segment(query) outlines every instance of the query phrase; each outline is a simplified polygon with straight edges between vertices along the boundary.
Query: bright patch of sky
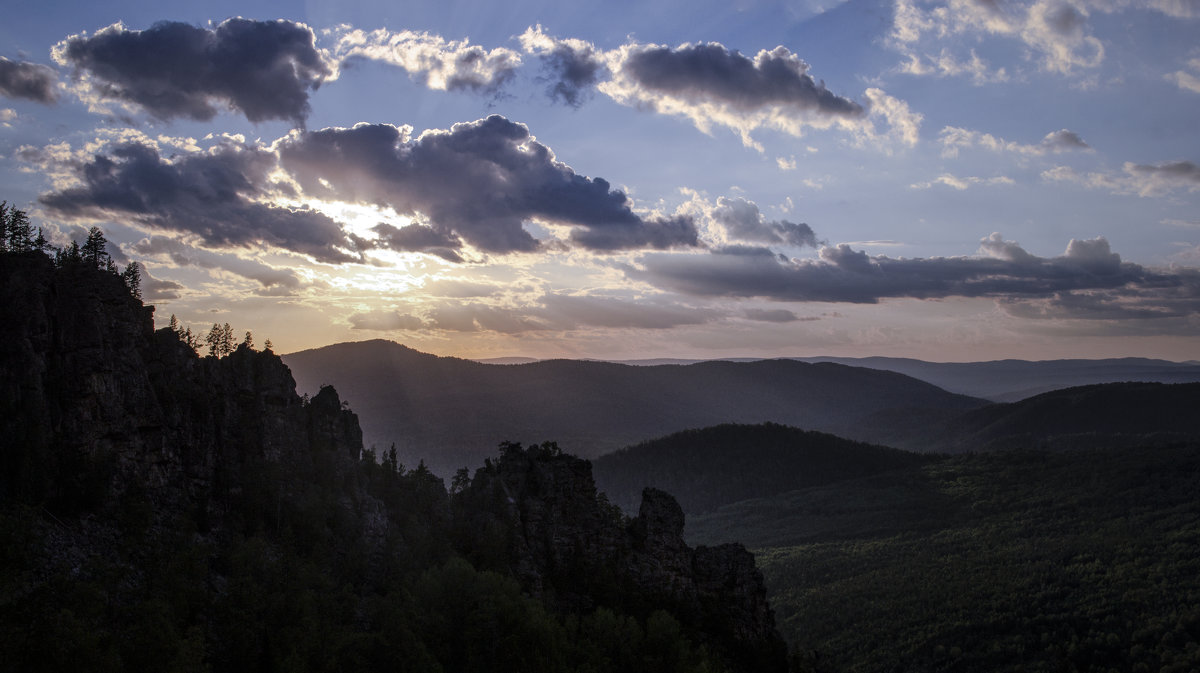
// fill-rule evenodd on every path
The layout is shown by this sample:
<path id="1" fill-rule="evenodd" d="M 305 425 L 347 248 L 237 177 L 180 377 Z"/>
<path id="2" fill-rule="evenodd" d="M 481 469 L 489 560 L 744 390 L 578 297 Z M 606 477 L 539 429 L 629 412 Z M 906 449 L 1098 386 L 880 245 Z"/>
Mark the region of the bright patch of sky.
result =
<path id="1" fill-rule="evenodd" d="M 0 26 L 0 197 L 23 208 L 59 244 L 99 224 L 119 262 L 139 261 L 161 325 L 173 314 L 196 330 L 227 321 L 286 352 L 347 340 L 386 338 L 447 355 L 621 358 L 844 355 L 895 355 L 937 360 L 1135 356 L 1200 359 L 1200 46 L 1200 5 L 1192 0 L 861 0 L 558 3 L 530 2 L 315 2 L 79 3 L 11 12 Z"/>

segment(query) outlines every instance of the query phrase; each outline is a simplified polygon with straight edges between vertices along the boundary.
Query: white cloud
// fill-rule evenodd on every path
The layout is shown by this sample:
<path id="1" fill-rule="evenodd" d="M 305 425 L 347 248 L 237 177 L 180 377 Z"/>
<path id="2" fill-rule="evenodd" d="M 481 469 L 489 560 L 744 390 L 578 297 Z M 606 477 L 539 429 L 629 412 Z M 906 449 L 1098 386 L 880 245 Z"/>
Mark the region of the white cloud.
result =
<path id="1" fill-rule="evenodd" d="M 331 32 L 336 38 L 335 53 L 339 59 L 361 58 L 383 62 L 404 69 L 434 90 L 459 90 L 464 89 L 495 92 L 511 78 L 522 62 L 519 52 L 501 47 L 489 50 L 477 45 L 471 45 L 468 40 L 450 41 L 427 32 L 401 31 L 394 32 L 383 29 L 368 31 L 343 26 Z"/>
<path id="2" fill-rule="evenodd" d="M 1000 176 L 989 178 L 984 178 L 972 176 L 959 177 L 946 173 L 930 181 L 911 184 L 910 189 L 928 189 L 936 185 L 943 185 L 961 191 L 965 190 L 972 186 L 981 185 L 1012 185 L 1016 182 L 1007 176 Z"/>
<path id="3" fill-rule="evenodd" d="M 1170 74 L 1166 75 L 1166 79 L 1174 83 L 1182 89 L 1196 93 L 1200 93 L 1200 59 L 1192 59 L 1188 61 L 1187 69 L 1183 69 Z"/>
<path id="4" fill-rule="evenodd" d="M 1077 70 L 1094 68 L 1104 61 L 1105 47 L 1090 31 L 1088 6 L 1069 0 L 1037 0 L 1031 3 L 1003 3 L 992 0 L 951 0 L 926 9 L 919 7 L 911 0 L 897 0 L 892 43 L 908 60 L 900 69 L 910 74 L 969 75 L 979 83 L 1005 80 L 1009 75 L 1002 70 L 989 71 L 986 63 L 971 50 L 969 58 L 956 57 L 943 46 L 947 38 L 954 36 L 980 37 L 991 36 L 1017 40 L 1024 44 L 1041 69 L 1062 74 L 1069 74 Z M 929 49 L 939 47 L 937 55 L 930 54 Z"/>
<path id="5" fill-rule="evenodd" d="M 945 126 L 939 134 L 939 142 L 943 145 L 942 157 L 957 157 L 960 149 L 976 147 L 998 152 L 1005 152 L 1037 156 L 1075 150 L 1091 150 L 1090 146 L 1076 133 L 1064 128 L 1060 130 L 1048 133 L 1038 144 L 1024 144 L 1008 140 L 989 134 L 958 127 Z"/>
<path id="6" fill-rule="evenodd" d="M 1067 166 L 1058 166 L 1041 173 L 1044 180 L 1073 183 L 1090 189 L 1105 190 L 1115 194 L 1135 194 L 1142 197 L 1154 197 L 1166 195 L 1176 190 L 1200 191 L 1200 166 L 1190 161 L 1177 161 L 1154 165 L 1125 162 L 1122 173 L 1104 173 L 1098 172 L 1080 173 Z"/>

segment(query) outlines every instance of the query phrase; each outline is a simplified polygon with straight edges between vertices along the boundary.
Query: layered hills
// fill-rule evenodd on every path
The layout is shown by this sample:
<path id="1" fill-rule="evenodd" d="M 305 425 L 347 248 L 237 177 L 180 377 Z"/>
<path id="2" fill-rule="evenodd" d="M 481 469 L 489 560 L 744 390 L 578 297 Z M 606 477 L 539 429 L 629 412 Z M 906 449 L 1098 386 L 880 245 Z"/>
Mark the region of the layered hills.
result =
<path id="1" fill-rule="evenodd" d="M 925 382 L 892 372 L 833 364 L 777 360 L 746 362 L 708 361 L 688 365 L 634 366 L 594 361 L 553 360 L 511 365 L 492 365 L 425 354 L 392 342 L 378 340 L 334 345 L 284 356 L 301 390 L 315 390 L 332 383 L 362 416 L 365 443 L 383 451 L 394 444 L 405 463 L 423 459 L 438 474 L 451 474 L 459 467 L 474 464 L 493 451 L 497 437 L 517 441 L 556 440 L 584 457 L 593 457 L 670 433 L 722 423 L 777 423 L 878 441 L 895 426 L 911 433 L 911 427 L 927 427 L 987 403 L 978 399 L 950 393 Z"/>

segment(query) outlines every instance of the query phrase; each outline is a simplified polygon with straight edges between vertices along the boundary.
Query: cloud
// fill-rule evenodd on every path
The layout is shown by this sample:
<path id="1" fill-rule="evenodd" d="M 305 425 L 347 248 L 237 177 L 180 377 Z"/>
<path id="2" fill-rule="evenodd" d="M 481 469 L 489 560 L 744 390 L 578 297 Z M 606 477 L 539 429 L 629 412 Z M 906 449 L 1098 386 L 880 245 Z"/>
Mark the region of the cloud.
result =
<path id="1" fill-rule="evenodd" d="M 542 303 L 555 322 L 566 321 L 571 328 L 579 325 L 612 328 L 667 329 L 684 325 L 695 325 L 710 322 L 722 315 L 711 309 L 681 306 L 651 301 L 626 301 L 609 297 L 585 295 L 548 294 L 542 298 Z"/>
<path id="2" fill-rule="evenodd" d="M 1154 271 L 1121 260 L 1105 239 L 1072 240 L 1063 255 L 1051 258 L 1037 257 L 996 233 L 982 240 L 976 256 L 905 259 L 869 255 L 845 244 L 821 249 L 819 260 L 791 260 L 763 248 L 727 247 L 704 254 L 648 254 L 626 272 L 632 277 L 668 290 L 704 297 L 755 297 L 781 301 L 805 301 L 875 303 L 887 298 L 942 299 L 952 297 L 990 297 L 999 299 L 1046 298 L 1058 293 L 1104 291 L 1142 297 L 1146 304 L 1154 296 L 1166 297 L 1186 286 L 1184 274 L 1174 271 Z"/>
<path id="3" fill-rule="evenodd" d="M 1195 93 L 1200 93 L 1200 59 L 1190 59 L 1186 70 L 1180 70 L 1170 74 L 1166 75 L 1167 79 L 1175 84 L 1182 89 Z"/>
<path id="4" fill-rule="evenodd" d="M 727 239 L 760 243 L 786 245 L 800 247 L 817 247 L 818 243 L 815 233 L 807 223 L 793 223 L 785 220 L 767 221 L 755 203 L 739 197 L 732 198 L 720 197 L 717 201 L 717 205 L 709 211 L 709 216 L 723 228 Z"/>
<path id="5" fill-rule="evenodd" d="M 403 314 L 393 310 L 379 310 L 375 311 L 354 313 L 348 319 L 351 324 L 351 328 L 357 330 L 388 331 L 413 331 L 424 329 L 427 325 L 419 318 L 409 314 Z"/>
<path id="6" fill-rule="evenodd" d="M 528 219 L 569 227 L 572 242 L 594 251 L 698 245 L 697 230 L 689 217 L 643 217 L 633 212 L 629 198 L 602 178 L 584 178 L 556 159 L 551 149 L 535 140 L 526 127 L 494 114 L 486 119 L 454 125 L 449 131 L 428 131 L 413 139 L 410 127 L 363 123 L 351 128 L 331 128 L 313 132 L 294 132 L 277 144 L 283 167 L 313 196 L 389 206 L 399 213 L 426 217 L 433 233 L 448 241 L 457 236 L 479 250 L 492 253 L 531 252 L 541 245 L 523 226 Z"/>
<path id="7" fill-rule="evenodd" d="M 607 52 L 584 40 L 551 37 L 539 26 L 529 28 L 520 38 L 524 51 L 541 56 L 549 96 L 577 107 L 593 87 L 623 105 L 688 119 L 701 131 L 710 135 L 714 127 L 725 127 L 737 133 L 747 147 L 764 150 L 751 134 L 760 129 L 771 129 L 798 137 L 808 130 L 837 128 L 855 135 L 857 142 L 915 144 L 921 116 L 910 111 L 905 103 L 875 88 L 864 91 L 862 103 L 835 93 L 809 74 L 809 65 L 784 46 L 759 51 L 753 58 L 715 42 L 668 46 L 630 42 Z"/>
<path id="8" fill-rule="evenodd" d="M 261 201 L 272 188 L 268 180 L 277 163 L 274 154 L 264 149 L 227 140 L 207 152 L 182 154 L 169 159 L 163 158 L 156 147 L 138 142 L 117 143 L 106 151 L 68 166 L 78 184 L 41 195 L 39 201 L 53 214 L 72 220 L 129 220 L 151 229 L 192 234 L 211 247 L 247 247 L 266 245 L 307 255 L 320 262 L 341 263 L 359 259 L 346 251 L 354 247 L 337 222 L 316 211 L 272 205 Z"/>
<path id="9" fill-rule="evenodd" d="M 948 36 L 994 36 L 1017 40 L 1025 45 L 1042 70 L 1066 75 L 1080 69 L 1096 68 L 1104 61 L 1105 47 L 1090 31 L 1088 7 L 1081 3 L 1050 0 L 1002 3 L 995 0 L 951 0 L 922 8 L 911 0 L 897 0 L 891 44 L 910 60 L 900 70 L 913 74 L 970 74 L 978 81 L 986 65 L 979 61 L 979 68 L 972 63 L 978 59 L 972 53 L 971 67 L 954 68 L 923 65 L 958 61 L 943 48 L 938 57 L 930 56 L 924 47 L 944 45 Z"/>
<path id="10" fill-rule="evenodd" d="M 181 292 L 186 289 L 178 282 L 153 277 L 144 264 L 139 264 L 141 273 L 141 287 L 143 299 L 148 302 L 167 301 L 179 298 Z"/>
<path id="11" fill-rule="evenodd" d="M 975 176 L 958 177 L 948 173 L 941 175 L 933 180 L 909 185 L 911 189 L 928 189 L 936 185 L 948 186 L 956 190 L 962 191 L 976 185 L 1015 185 L 1015 180 L 1005 176 L 998 176 L 990 178 L 983 178 Z"/>
<path id="12" fill-rule="evenodd" d="M 979 57 L 974 49 L 970 50 L 970 58 L 965 60 L 958 59 L 945 47 L 936 56 L 927 54 L 922 55 L 911 52 L 906 53 L 907 60 L 899 65 L 896 70 L 901 73 L 919 76 L 931 75 L 939 77 L 969 75 L 975 85 L 980 86 L 986 84 L 1009 81 L 1008 71 L 1003 67 L 992 69 L 991 65 Z"/>
<path id="13" fill-rule="evenodd" d="M 151 236 L 133 244 L 132 251 L 143 257 L 164 257 L 177 266 L 194 266 L 206 269 L 219 269 L 260 283 L 264 288 L 287 289 L 297 289 L 301 284 L 298 276 L 292 270 L 272 267 L 257 261 L 244 259 L 233 255 L 220 254 L 193 247 L 175 238 L 163 236 Z"/>
<path id="14" fill-rule="evenodd" d="M 312 30 L 304 24 L 281 20 L 264 22 L 232 17 L 211 30 L 177 22 L 160 22 L 145 30 L 128 30 L 118 22 L 89 37 L 85 34 L 70 37 L 54 46 L 53 57 L 60 65 L 73 67 L 80 79 L 77 89 L 85 100 L 114 100 L 140 107 L 161 120 L 184 118 L 203 121 L 211 120 L 223 106 L 239 111 L 250 121 L 285 120 L 301 126 L 309 111 L 309 93 L 337 73 L 316 46 Z"/>
<path id="15" fill-rule="evenodd" d="M 550 37 L 539 25 L 527 29 L 520 37 L 521 46 L 527 53 L 538 54 L 541 60 L 544 73 L 543 79 L 548 82 L 547 95 L 553 100 L 559 100 L 572 107 L 580 106 L 607 71 L 604 54 L 588 42 L 577 39 L 561 39 Z"/>
<path id="16" fill-rule="evenodd" d="M 57 102 L 56 86 L 57 78 L 53 70 L 48 66 L 27 62 L 15 62 L 0 56 L 0 95 L 10 98 L 25 99 L 44 104 L 51 104 Z"/>
<path id="17" fill-rule="evenodd" d="M 500 288 L 494 285 L 452 278 L 443 278 L 424 283 L 421 289 L 425 294 L 438 297 L 457 298 L 467 298 L 490 297 L 499 294 Z"/>
<path id="18" fill-rule="evenodd" d="M 1162 282 L 1118 288 L 1073 292 L 1057 292 L 1048 297 L 1032 299 L 1004 299 L 998 303 L 1004 311 L 1016 317 L 1049 320 L 1132 321 L 1143 323 L 1142 327 L 1126 328 L 1132 331 L 1147 333 L 1176 333 L 1186 336 L 1194 335 L 1198 326 L 1197 318 L 1200 314 L 1200 269 L 1174 267 Z"/>
<path id="19" fill-rule="evenodd" d="M 437 307 L 431 311 L 429 326 L 436 329 L 461 332 L 493 331 L 505 334 L 516 334 L 525 332 L 547 330 L 548 326 L 528 316 L 522 310 L 478 304 L 466 304 L 462 305 L 445 305 Z"/>
<path id="20" fill-rule="evenodd" d="M 342 60 L 358 58 L 382 62 L 403 69 L 420 80 L 431 89 L 447 91 L 462 90 L 490 93 L 495 93 L 513 77 L 521 62 L 520 54 L 510 49 L 498 48 L 487 50 L 477 45 L 470 45 L 468 41 L 448 41 L 439 36 L 424 32 L 402 31 L 394 32 L 383 29 L 364 31 L 344 26 L 334 32 L 336 36 L 335 54 Z"/>
<path id="21" fill-rule="evenodd" d="M 791 311 L 784 309 L 770 309 L 748 308 L 743 311 L 743 315 L 746 319 L 758 322 L 781 323 L 788 323 L 802 320 L 796 314 Z"/>
<path id="22" fill-rule="evenodd" d="M 414 223 L 399 228 L 386 223 L 381 223 L 371 228 L 379 236 L 375 243 L 376 247 L 397 251 L 420 252 L 437 256 L 454 263 L 462 263 L 464 260 L 458 251 L 462 248 L 462 241 L 452 233 L 440 232 L 428 226 Z"/>
<path id="23" fill-rule="evenodd" d="M 752 58 L 718 43 L 684 44 L 675 48 L 651 44 L 629 43 L 607 54 L 612 79 L 599 85 L 600 90 L 621 103 L 688 118 L 703 132 L 710 133 L 715 124 L 738 131 L 747 147 L 760 147 L 750 134 L 755 130 L 768 127 L 799 137 L 806 127 L 825 129 L 835 126 L 860 131 L 869 112 L 864 105 L 834 93 L 808 74 L 809 65 L 783 46 L 761 51 Z"/>
<path id="24" fill-rule="evenodd" d="M 1059 166 L 1043 171 L 1042 178 L 1046 180 L 1074 183 L 1090 189 L 1102 189 L 1117 194 L 1134 194 L 1144 197 L 1162 196 L 1180 188 L 1190 192 L 1200 190 L 1200 166 L 1190 161 L 1177 161 L 1158 164 L 1138 164 L 1127 161 L 1123 166 L 1123 174 L 1093 172 L 1082 174 L 1069 167 Z"/>
<path id="25" fill-rule="evenodd" d="M 992 151 L 1013 153 L 1030 156 L 1039 156 L 1051 153 L 1059 153 L 1069 151 L 1091 151 L 1091 147 L 1076 133 L 1065 128 L 1060 130 L 1048 133 L 1038 144 L 1024 144 L 1003 139 L 989 134 L 958 127 L 945 126 L 939 134 L 939 142 L 943 145 L 942 157 L 956 157 L 961 149 L 978 147 Z"/>

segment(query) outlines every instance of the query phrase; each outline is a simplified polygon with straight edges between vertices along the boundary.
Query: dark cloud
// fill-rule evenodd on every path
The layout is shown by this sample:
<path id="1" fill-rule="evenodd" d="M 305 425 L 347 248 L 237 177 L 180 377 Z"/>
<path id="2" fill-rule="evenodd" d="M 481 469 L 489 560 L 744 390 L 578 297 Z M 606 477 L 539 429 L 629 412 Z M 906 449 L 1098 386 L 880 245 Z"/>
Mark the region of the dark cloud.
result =
<path id="1" fill-rule="evenodd" d="M 600 296 L 549 294 L 542 298 L 542 303 L 555 321 L 564 321 L 572 327 L 581 325 L 616 328 L 667 329 L 683 325 L 702 324 L 717 319 L 721 315 L 715 310 L 657 303 L 635 302 Z"/>
<path id="2" fill-rule="evenodd" d="M 713 219 L 724 227 L 729 237 L 738 240 L 769 244 L 779 244 L 803 247 L 817 247 L 818 243 L 816 236 L 810 226 L 804 223 L 794 223 L 784 220 L 767 222 L 756 204 L 741 198 L 731 198 L 720 197 L 711 212 Z"/>
<path id="3" fill-rule="evenodd" d="M 1087 150 L 1091 148 L 1078 134 L 1067 129 L 1061 129 L 1061 130 L 1049 133 L 1043 139 L 1040 146 L 1049 151 L 1058 152 L 1072 150 Z"/>
<path id="4" fill-rule="evenodd" d="M 906 258 L 872 257 L 845 244 L 820 249 L 820 260 L 789 260 L 764 248 L 728 247 L 705 254 L 670 255 L 654 254 L 643 256 L 641 269 L 629 269 L 629 274 L 667 289 L 702 296 L 761 297 L 776 300 L 875 303 L 884 298 L 901 297 L 928 299 L 955 297 L 1035 298 L 1085 291 L 1108 291 L 1127 296 L 1143 291 L 1158 298 L 1187 286 L 1181 273 L 1152 271 L 1135 264 L 1123 262 L 1104 239 L 1072 240 L 1064 255 L 1052 258 L 1037 257 L 995 234 L 983 240 L 978 257 Z"/>
<path id="5" fill-rule="evenodd" d="M 382 310 L 369 312 L 356 313 L 348 317 L 353 329 L 360 330 L 389 331 L 396 331 L 400 330 L 411 331 L 419 330 L 425 327 L 425 323 L 418 317 L 393 311 Z"/>
<path id="6" fill-rule="evenodd" d="M 1173 268 L 1168 272 L 1149 278 L 1144 282 L 1119 288 L 1072 292 L 1057 292 L 1048 297 L 1032 299 L 1013 298 L 1002 301 L 1001 305 L 1009 314 L 1024 318 L 1105 321 L 1152 320 L 1165 325 L 1148 329 L 1160 332 L 1169 332 L 1172 325 L 1181 333 L 1193 335 L 1200 324 L 1200 270 L 1192 268 Z"/>
<path id="7" fill-rule="evenodd" d="M 550 149 L 534 140 L 526 127 L 495 115 L 483 120 L 455 125 L 448 131 L 432 131 L 411 139 L 409 129 L 382 124 L 293 133 L 278 146 L 282 165 L 313 195 L 389 206 L 401 214 L 423 214 L 434 234 L 449 240 L 459 237 L 482 251 L 497 253 L 536 251 L 540 243 L 522 226 L 528 219 L 538 219 L 575 228 L 571 239 L 584 247 L 599 250 L 697 245 L 696 226 L 687 218 L 644 219 L 632 211 L 629 199 L 603 179 L 582 177 L 556 159 Z"/>
<path id="8" fill-rule="evenodd" d="M 207 245 L 219 247 L 246 247 L 263 244 L 308 255 L 321 262 L 340 263 L 358 260 L 344 250 L 354 246 L 336 222 L 316 211 L 273 206 L 254 201 L 268 189 L 268 175 L 277 163 L 273 154 L 260 148 L 226 143 L 206 153 L 187 154 L 170 160 L 162 158 L 154 147 L 138 143 L 123 143 L 72 168 L 82 184 L 42 195 L 38 200 L 53 213 L 69 218 L 104 219 L 131 219 L 149 228 L 198 235 Z"/>
<path id="9" fill-rule="evenodd" d="M 1173 182 L 1191 183 L 1200 186 L 1200 166 L 1190 161 L 1177 161 L 1157 165 L 1127 164 L 1125 170 L 1132 175 L 1145 178 Z"/>
<path id="10" fill-rule="evenodd" d="M 748 308 L 744 310 L 743 315 L 746 319 L 759 322 L 782 323 L 796 322 L 802 320 L 791 311 L 784 309 L 770 309 Z"/>
<path id="11" fill-rule="evenodd" d="M 117 23 L 90 36 L 73 36 L 55 46 L 55 60 L 90 76 L 99 95 L 140 105 L 153 116 L 166 120 L 180 117 L 208 121 L 217 114 L 219 106 L 227 106 L 243 113 L 250 121 L 285 120 L 301 125 L 309 111 L 308 94 L 335 72 L 316 48 L 313 32 L 307 25 L 281 20 L 264 22 L 232 17 L 211 30 L 177 22 L 161 22 L 144 31 L 129 30 Z"/>
<path id="12" fill-rule="evenodd" d="M 560 100 L 567 105 L 578 108 L 590 95 L 602 75 L 607 72 L 604 54 L 590 43 L 576 39 L 561 39 L 548 36 L 539 25 L 528 29 L 519 38 L 525 51 L 538 54 L 542 64 L 543 75 L 538 80 L 549 83 L 545 92 L 553 100 Z"/>
<path id="13" fill-rule="evenodd" d="M 434 255 L 456 264 L 464 261 L 459 252 L 463 244 L 458 237 L 450 233 L 437 231 L 431 227 L 413 223 L 400 228 L 386 223 L 381 223 L 371 228 L 378 236 L 376 247 L 397 251 L 419 252 Z"/>
<path id="14" fill-rule="evenodd" d="M 179 283 L 172 281 L 153 277 L 145 265 L 140 264 L 142 298 L 147 302 L 162 301 L 167 301 L 179 298 L 180 294 L 185 288 Z"/>
<path id="15" fill-rule="evenodd" d="M 12 98 L 22 98 L 45 104 L 55 103 L 57 99 L 55 88 L 57 77 L 51 68 L 44 65 L 26 62 L 15 62 L 0 56 L 0 95 Z"/>
<path id="16" fill-rule="evenodd" d="M 586 99 L 596 84 L 605 68 L 603 61 L 593 49 L 579 49 L 567 44 L 559 44 L 555 48 L 541 56 L 545 77 L 548 81 L 547 93 L 552 100 L 560 100 L 567 105 L 578 108 Z"/>
<path id="17" fill-rule="evenodd" d="M 258 282 L 265 288 L 275 288 L 283 290 L 297 289 L 300 285 L 300 279 L 289 269 L 275 268 L 255 261 L 195 248 L 177 239 L 164 236 L 152 236 L 134 243 L 131 250 L 142 256 L 165 257 L 177 266 L 194 266 L 206 269 L 219 269 Z"/>
<path id="18" fill-rule="evenodd" d="M 673 48 L 658 46 L 635 47 L 629 51 L 621 68 L 643 88 L 692 101 L 712 100 L 743 110 L 751 110 L 774 105 L 780 105 L 830 116 L 857 117 L 865 113 L 863 107 L 854 101 L 834 94 L 807 74 L 809 65 L 781 45 L 770 51 L 763 50 L 753 59 L 717 43 L 706 43 Z"/>

